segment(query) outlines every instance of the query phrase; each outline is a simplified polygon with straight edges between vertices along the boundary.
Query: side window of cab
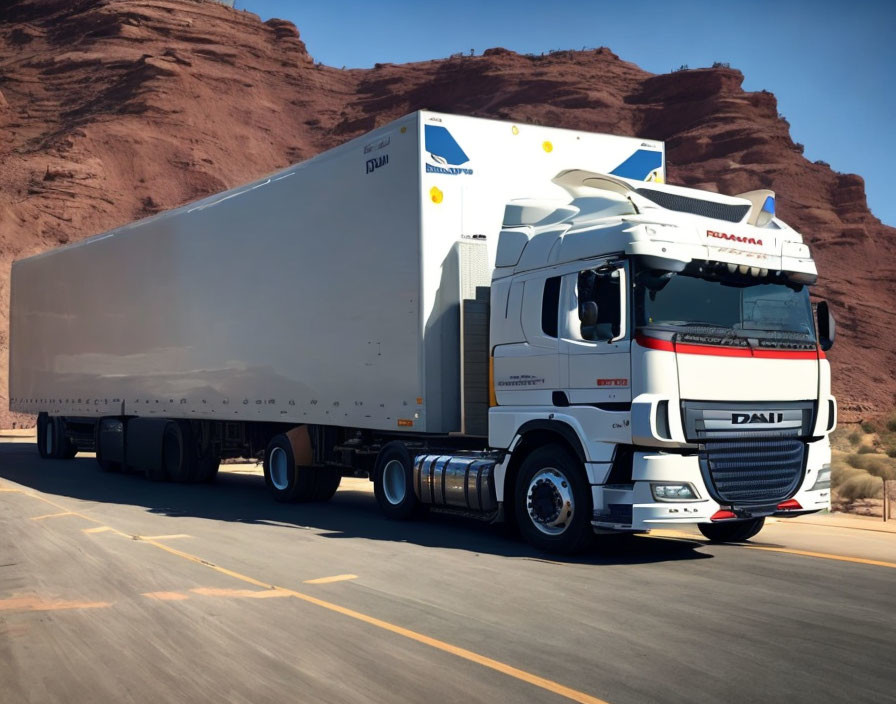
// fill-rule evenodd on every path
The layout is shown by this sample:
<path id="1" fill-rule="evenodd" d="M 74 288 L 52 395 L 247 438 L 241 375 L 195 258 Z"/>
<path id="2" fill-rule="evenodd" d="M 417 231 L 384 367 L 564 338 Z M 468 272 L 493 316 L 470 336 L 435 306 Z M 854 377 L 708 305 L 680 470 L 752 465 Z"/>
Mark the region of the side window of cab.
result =
<path id="1" fill-rule="evenodd" d="M 575 291 L 578 321 L 571 324 L 573 335 L 582 340 L 595 342 L 616 340 L 624 335 L 623 319 L 625 306 L 623 297 L 625 276 L 623 267 L 602 266 L 579 271 L 575 279 Z"/>

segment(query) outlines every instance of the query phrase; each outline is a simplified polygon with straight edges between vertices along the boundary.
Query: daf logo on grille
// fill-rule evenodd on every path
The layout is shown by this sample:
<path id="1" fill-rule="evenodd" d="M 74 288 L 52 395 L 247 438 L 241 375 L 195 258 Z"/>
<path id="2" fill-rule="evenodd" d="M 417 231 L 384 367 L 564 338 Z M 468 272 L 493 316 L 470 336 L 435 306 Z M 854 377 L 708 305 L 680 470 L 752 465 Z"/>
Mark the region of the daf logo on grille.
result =
<path id="1" fill-rule="evenodd" d="M 780 412 L 771 412 L 767 413 L 731 413 L 731 424 L 751 424 L 755 423 L 772 424 L 783 422 L 784 414 Z"/>

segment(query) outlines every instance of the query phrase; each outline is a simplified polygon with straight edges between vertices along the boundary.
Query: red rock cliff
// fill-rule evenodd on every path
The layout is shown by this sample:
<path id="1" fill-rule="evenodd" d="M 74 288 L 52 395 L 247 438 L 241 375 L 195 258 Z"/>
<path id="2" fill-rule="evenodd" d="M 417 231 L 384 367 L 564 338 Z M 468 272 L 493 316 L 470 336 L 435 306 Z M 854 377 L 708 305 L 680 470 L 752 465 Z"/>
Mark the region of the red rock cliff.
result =
<path id="1" fill-rule="evenodd" d="M 793 140 L 770 92 L 745 93 L 740 72 L 722 67 L 653 75 L 603 49 L 528 57 L 498 48 L 482 55 L 401 65 L 383 64 L 369 70 L 340 70 L 315 64 L 292 24 L 278 19 L 262 23 L 257 16 L 199 0 L 11 0 L 0 14 L 0 367 L 6 369 L 10 261 L 90 235 L 240 183 L 305 158 L 418 108 L 666 140 L 670 182 L 729 193 L 769 187 L 777 191 L 779 215 L 804 234 L 814 251 L 822 275 L 816 293 L 832 302 L 841 335 L 831 355 L 842 417 L 852 419 L 894 407 L 896 347 L 889 339 L 896 324 L 896 266 L 891 252 L 896 233 L 869 214 L 861 177 L 835 173 L 825 164 L 808 162 Z M 6 372 L 0 375 L 0 428 L 9 423 Z"/>

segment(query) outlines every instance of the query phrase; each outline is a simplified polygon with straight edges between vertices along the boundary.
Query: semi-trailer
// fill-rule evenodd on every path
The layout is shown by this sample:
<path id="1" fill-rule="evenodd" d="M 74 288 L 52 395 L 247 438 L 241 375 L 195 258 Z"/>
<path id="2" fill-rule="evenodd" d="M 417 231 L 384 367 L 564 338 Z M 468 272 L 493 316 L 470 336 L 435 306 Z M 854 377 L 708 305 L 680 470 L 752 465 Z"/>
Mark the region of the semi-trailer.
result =
<path id="1" fill-rule="evenodd" d="M 661 142 L 420 111 L 254 182 L 13 264 L 11 289 L 10 409 L 38 415 L 37 449 L 44 458 L 64 459 L 91 450 L 103 471 L 141 471 L 153 480 L 202 481 L 213 479 L 223 458 L 260 458 L 270 492 L 279 501 L 326 501 L 336 492 L 342 475 L 366 473 L 385 516 L 405 520 L 431 509 L 514 523 L 533 546 L 558 553 L 581 550 L 595 534 L 695 523 L 711 541 L 742 541 L 758 533 L 767 515 L 790 517 L 830 506 L 830 434 L 837 421 L 826 353 L 834 339 L 834 321 L 824 301 L 812 307 L 808 292 L 818 273 L 803 237 L 775 216 L 775 194 L 767 189 L 731 196 L 665 184 L 665 149 Z"/>

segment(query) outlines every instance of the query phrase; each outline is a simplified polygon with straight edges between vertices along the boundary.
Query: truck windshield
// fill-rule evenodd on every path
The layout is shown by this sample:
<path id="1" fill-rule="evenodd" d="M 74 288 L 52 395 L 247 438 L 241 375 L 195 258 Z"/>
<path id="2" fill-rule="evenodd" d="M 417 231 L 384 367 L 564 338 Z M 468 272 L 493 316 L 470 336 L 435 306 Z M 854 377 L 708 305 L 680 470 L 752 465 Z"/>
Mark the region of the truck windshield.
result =
<path id="1" fill-rule="evenodd" d="M 694 333 L 711 334 L 714 328 L 727 335 L 768 339 L 784 339 L 815 344 L 815 336 L 808 290 L 806 286 L 731 272 L 725 267 L 713 268 L 709 265 L 692 263 L 683 272 L 675 273 L 641 268 L 634 279 L 636 327 L 655 326 L 678 328 Z"/>

